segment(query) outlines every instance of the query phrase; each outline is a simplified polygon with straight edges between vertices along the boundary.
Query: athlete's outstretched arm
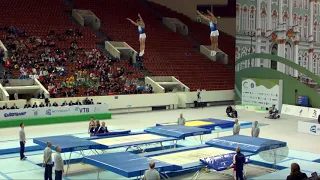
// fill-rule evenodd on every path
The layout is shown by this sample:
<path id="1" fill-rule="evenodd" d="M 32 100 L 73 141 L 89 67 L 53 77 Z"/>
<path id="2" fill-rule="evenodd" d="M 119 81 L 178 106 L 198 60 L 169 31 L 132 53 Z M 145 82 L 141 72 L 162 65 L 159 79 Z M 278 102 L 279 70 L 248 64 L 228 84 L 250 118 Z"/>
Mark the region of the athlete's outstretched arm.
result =
<path id="1" fill-rule="evenodd" d="M 214 20 L 215 22 L 213 23 L 217 24 L 217 19 L 213 14 L 213 13 L 208 10 L 207 11 Z"/>
<path id="2" fill-rule="evenodd" d="M 208 21 L 210 21 L 210 19 L 203 15 L 201 12 L 197 11 L 197 14 L 202 18 Z"/>
<path id="3" fill-rule="evenodd" d="M 133 24 L 137 26 L 140 26 L 138 24 L 129 18 L 125 18 L 128 20 Z"/>
<path id="4" fill-rule="evenodd" d="M 145 28 L 145 24 L 140 14 L 138 14 L 138 16 L 140 20 L 142 23 L 143 28 Z"/>

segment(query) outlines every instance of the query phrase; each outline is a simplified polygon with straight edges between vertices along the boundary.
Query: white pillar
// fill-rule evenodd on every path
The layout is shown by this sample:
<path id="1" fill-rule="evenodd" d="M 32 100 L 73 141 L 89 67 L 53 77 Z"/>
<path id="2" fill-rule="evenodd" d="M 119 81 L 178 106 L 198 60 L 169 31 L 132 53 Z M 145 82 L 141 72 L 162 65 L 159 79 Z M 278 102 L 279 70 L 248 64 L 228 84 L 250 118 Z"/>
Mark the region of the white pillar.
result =
<path id="1" fill-rule="evenodd" d="M 261 0 L 257 0 L 257 4 L 256 17 L 256 28 L 261 31 Z"/>
<path id="2" fill-rule="evenodd" d="M 277 55 L 281 57 L 285 58 L 285 39 L 279 39 L 278 42 L 278 46 Z M 285 65 L 279 62 L 277 62 L 277 70 L 283 73 L 285 73 Z"/>
<path id="3" fill-rule="evenodd" d="M 279 16 L 279 20 L 278 18 L 280 26 L 282 23 L 283 25 L 283 0 L 280 0 L 278 1 L 279 5 L 279 12 L 278 10 L 279 14 L 278 12 Z"/>
<path id="4" fill-rule="evenodd" d="M 288 16 L 289 20 L 289 27 L 293 26 L 293 13 L 292 9 L 293 5 L 292 0 L 288 0 L 289 14 Z"/>
<path id="5" fill-rule="evenodd" d="M 259 36 L 257 36 L 256 39 L 255 52 L 257 53 L 261 53 L 261 37 Z M 255 67 L 260 67 L 261 66 L 260 62 L 260 58 L 256 58 L 255 61 Z"/>
<path id="6" fill-rule="evenodd" d="M 295 41 L 294 44 L 295 44 L 294 47 L 294 61 L 297 65 L 298 64 L 299 52 L 299 41 Z M 298 77 L 298 72 L 295 68 L 294 71 L 294 77 Z"/>
<path id="7" fill-rule="evenodd" d="M 313 35 L 313 25 L 314 17 L 313 19 L 314 11 L 314 0 L 310 0 L 310 4 L 309 5 L 310 11 L 309 11 L 310 13 L 309 18 L 310 16 L 309 21 L 309 42 L 312 42 L 314 38 Z"/>
<path id="8" fill-rule="evenodd" d="M 267 2 L 267 13 L 266 11 L 267 15 L 267 33 L 269 30 L 269 34 L 272 28 L 272 24 L 271 23 L 272 19 L 271 16 L 272 12 L 271 11 L 271 6 L 272 2 L 273 1 L 269 0 Z"/>

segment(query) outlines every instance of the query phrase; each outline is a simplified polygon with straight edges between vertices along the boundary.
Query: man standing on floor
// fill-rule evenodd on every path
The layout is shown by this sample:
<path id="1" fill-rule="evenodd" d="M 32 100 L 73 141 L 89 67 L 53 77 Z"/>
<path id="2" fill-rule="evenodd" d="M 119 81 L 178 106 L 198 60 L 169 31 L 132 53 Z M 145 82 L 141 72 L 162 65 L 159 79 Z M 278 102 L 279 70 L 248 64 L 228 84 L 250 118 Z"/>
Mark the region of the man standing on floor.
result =
<path id="1" fill-rule="evenodd" d="M 52 148 L 52 144 L 51 142 L 47 142 L 47 146 L 44 150 L 44 154 L 43 167 L 45 167 L 44 179 L 47 180 L 52 180 L 52 169 L 53 165 L 52 158 L 52 151 L 51 146 Z"/>
<path id="2" fill-rule="evenodd" d="M 182 113 L 181 112 L 179 119 L 178 117 L 178 120 L 177 124 L 180 125 L 184 126 L 185 124 L 185 120 Z"/>
<path id="3" fill-rule="evenodd" d="M 236 153 L 237 153 L 235 157 L 236 174 L 236 180 L 243 180 L 244 178 L 243 172 L 243 168 L 245 163 L 245 156 L 240 152 L 240 148 L 238 146 L 236 149 Z"/>
<path id="4" fill-rule="evenodd" d="M 252 137 L 259 137 L 260 129 L 258 126 L 258 122 L 256 120 L 254 123 L 254 126 L 252 127 L 251 134 Z"/>
<path id="5" fill-rule="evenodd" d="M 20 126 L 21 128 L 19 132 L 20 146 L 20 160 L 25 160 L 27 158 L 24 154 L 25 148 L 26 138 L 24 128 L 24 123 L 20 123 Z"/>
<path id="6" fill-rule="evenodd" d="M 150 162 L 149 165 L 150 169 L 145 171 L 144 175 L 143 180 L 160 180 L 160 176 L 159 172 L 155 169 L 155 162 Z"/>
<path id="7" fill-rule="evenodd" d="M 62 180 L 62 175 L 64 172 L 64 164 L 63 160 L 61 156 L 61 148 L 58 146 L 57 145 L 55 149 L 56 153 L 54 158 L 55 174 L 55 180 Z"/>
<path id="8" fill-rule="evenodd" d="M 239 135 L 240 129 L 240 124 L 238 122 L 238 118 L 237 120 L 236 118 L 235 123 L 233 127 L 233 135 Z"/>

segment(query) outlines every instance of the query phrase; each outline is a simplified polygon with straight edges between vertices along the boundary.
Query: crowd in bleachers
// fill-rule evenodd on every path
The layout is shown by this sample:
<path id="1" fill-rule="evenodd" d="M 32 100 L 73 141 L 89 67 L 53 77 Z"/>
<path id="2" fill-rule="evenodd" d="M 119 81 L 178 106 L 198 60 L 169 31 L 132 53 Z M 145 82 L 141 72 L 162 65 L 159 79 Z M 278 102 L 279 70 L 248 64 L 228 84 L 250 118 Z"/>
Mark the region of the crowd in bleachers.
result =
<path id="1" fill-rule="evenodd" d="M 128 73 L 122 66 L 113 65 L 120 60 L 105 55 L 97 49 L 85 49 L 78 45 L 77 39 L 84 37 L 78 29 L 68 29 L 63 33 L 57 33 L 53 30 L 49 31 L 46 37 L 30 36 L 25 32 L 18 29 L 19 28 L 5 26 L 0 28 L 0 30 L 5 32 L 1 39 L 8 49 L 12 51 L 12 57 L 5 62 L 5 67 L 18 76 L 19 79 L 28 79 L 30 78 L 37 79 L 46 87 L 47 87 L 51 97 L 62 97 L 89 96 L 115 94 L 127 94 L 152 93 L 152 87 L 145 90 L 143 83 L 136 78 L 128 78 Z M 56 46 L 56 44 L 62 44 L 62 46 Z"/>

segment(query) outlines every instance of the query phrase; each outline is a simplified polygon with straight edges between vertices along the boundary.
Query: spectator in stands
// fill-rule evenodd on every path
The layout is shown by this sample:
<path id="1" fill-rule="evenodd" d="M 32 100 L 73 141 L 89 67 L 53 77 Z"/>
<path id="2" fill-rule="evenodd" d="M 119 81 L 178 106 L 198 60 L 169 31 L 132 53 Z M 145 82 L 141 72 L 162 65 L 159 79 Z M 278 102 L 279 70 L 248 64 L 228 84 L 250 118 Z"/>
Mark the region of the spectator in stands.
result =
<path id="1" fill-rule="evenodd" d="M 291 172 L 289 176 L 287 176 L 287 180 L 301 180 L 306 179 L 308 178 L 306 174 L 301 172 L 300 170 L 300 166 L 296 163 L 292 163 L 291 166 Z"/>
<path id="2" fill-rule="evenodd" d="M 235 123 L 233 127 L 233 135 L 239 135 L 240 129 L 240 124 L 238 122 L 238 118 L 237 120 L 236 118 Z"/>
<path id="3" fill-rule="evenodd" d="M 19 109 L 16 105 L 15 103 L 14 103 L 11 108 L 12 109 Z"/>
<path id="4" fill-rule="evenodd" d="M 258 121 L 255 121 L 254 124 L 253 128 L 252 126 L 251 135 L 253 137 L 259 137 L 260 129 L 258 126 Z"/>
<path id="5" fill-rule="evenodd" d="M 74 104 L 70 99 L 69 106 L 73 106 Z"/>
<path id="6" fill-rule="evenodd" d="M 31 108 L 31 105 L 28 103 L 24 105 L 25 110 L 27 108 Z"/>
<path id="7" fill-rule="evenodd" d="M 40 107 L 45 107 L 44 103 L 42 101 L 39 106 Z"/>
<path id="8" fill-rule="evenodd" d="M 6 102 L 4 106 L 3 105 L 3 110 L 8 109 L 10 109 L 7 104 Z"/>
<path id="9" fill-rule="evenodd" d="M 57 102 L 54 102 L 52 106 L 54 107 L 58 107 L 59 106 Z"/>
<path id="10" fill-rule="evenodd" d="M 32 107 L 33 108 L 37 108 L 38 107 L 36 102 L 35 101 Z"/>

